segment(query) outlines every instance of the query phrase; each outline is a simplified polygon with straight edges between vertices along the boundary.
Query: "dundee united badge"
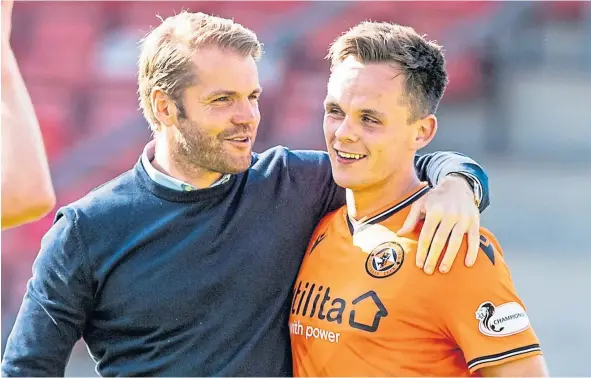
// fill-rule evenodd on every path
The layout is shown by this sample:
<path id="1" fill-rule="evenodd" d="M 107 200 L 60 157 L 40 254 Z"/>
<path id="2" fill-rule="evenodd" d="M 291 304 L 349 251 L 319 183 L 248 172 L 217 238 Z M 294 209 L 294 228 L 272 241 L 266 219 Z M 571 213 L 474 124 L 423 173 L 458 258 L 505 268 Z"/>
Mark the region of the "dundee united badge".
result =
<path id="1" fill-rule="evenodd" d="M 381 244 L 370 253 L 366 261 L 366 270 L 369 275 L 375 278 L 385 278 L 390 276 L 397 272 L 402 266 L 404 259 L 404 251 L 401 245 L 395 242 L 387 242 Z"/>

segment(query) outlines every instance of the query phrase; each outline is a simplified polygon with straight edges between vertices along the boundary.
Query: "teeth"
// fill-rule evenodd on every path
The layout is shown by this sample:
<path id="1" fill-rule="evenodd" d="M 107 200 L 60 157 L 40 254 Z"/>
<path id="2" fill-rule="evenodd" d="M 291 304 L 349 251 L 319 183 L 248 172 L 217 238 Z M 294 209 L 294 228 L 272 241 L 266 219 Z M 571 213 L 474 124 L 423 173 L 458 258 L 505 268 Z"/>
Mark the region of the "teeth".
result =
<path id="1" fill-rule="evenodd" d="M 350 159 L 360 159 L 364 157 L 364 155 L 348 153 L 337 151 L 337 154 L 342 157 Z"/>

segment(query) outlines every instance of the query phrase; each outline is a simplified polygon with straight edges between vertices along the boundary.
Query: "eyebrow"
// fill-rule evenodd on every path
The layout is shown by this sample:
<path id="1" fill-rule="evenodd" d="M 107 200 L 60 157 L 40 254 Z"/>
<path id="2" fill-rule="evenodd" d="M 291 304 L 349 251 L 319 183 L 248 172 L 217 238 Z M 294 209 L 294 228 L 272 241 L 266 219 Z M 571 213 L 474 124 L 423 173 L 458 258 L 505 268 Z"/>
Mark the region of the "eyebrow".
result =
<path id="1" fill-rule="evenodd" d="M 340 110 L 340 106 L 337 103 L 333 101 L 328 101 L 330 102 L 325 102 L 324 106 L 326 107 L 324 108 L 330 108 L 328 107 L 335 108 L 339 108 Z"/>
<path id="2" fill-rule="evenodd" d="M 220 89 L 222 90 L 218 90 L 214 91 L 207 96 L 207 98 L 212 98 L 214 97 L 227 96 L 231 97 L 239 95 L 237 91 L 228 90 Z M 252 94 L 258 94 L 262 93 L 262 88 L 257 88 L 250 93 Z"/>
<path id="3" fill-rule="evenodd" d="M 376 118 L 385 118 L 385 114 L 374 109 L 370 109 L 366 108 L 360 111 L 360 113 L 365 115 L 369 115 Z"/>

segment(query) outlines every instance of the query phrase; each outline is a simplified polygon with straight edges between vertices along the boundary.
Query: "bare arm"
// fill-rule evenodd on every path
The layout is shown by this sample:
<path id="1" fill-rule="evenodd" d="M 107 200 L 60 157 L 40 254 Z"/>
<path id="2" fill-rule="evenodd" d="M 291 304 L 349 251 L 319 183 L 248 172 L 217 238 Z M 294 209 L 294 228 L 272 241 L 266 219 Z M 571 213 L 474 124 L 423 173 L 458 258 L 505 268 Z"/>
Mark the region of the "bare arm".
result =
<path id="1" fill-rule="evenodd" d="M 537 355 L 526 358 L 501 364 L 500 365 L 484 367 L 478 371 L 483 375 L 481 376 L 490 377 L 548 377 L 549 375 L 543 355 Z"/>
<path id="2" fill-rule="evenodd" d="M 40 128 L 28 93 L 13 52 L 9 44 L 11 6 L 11 2 L 2 1 L 3 32 L 2 51 L 2 104 L 1 115 L 2 151 L 1 158 L 2 180 L 2 229 L 13 227 L 42 218 L 54 208 L 56 200 Z"/>

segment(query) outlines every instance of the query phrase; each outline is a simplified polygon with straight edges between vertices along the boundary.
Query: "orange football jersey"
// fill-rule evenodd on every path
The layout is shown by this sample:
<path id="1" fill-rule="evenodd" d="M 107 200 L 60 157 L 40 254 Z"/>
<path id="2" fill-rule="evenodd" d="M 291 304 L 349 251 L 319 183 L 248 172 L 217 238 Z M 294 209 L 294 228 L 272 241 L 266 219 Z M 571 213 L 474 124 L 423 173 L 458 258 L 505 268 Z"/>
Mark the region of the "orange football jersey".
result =
<path id="1" fill-rule="evenodd" d="M 427 275 L 415 265 L 415 254 L 420 227 L 408 238 L 398 237 L 394 232 L 402 226 L 412 203 L 431 189 L 423 184 L 400 202 L 392 205 L 362 223 L 350 220 L 345 206 L 326 216 L 318 226 L 311 241 L 294 288 L 289 325 L 293 352 L 294 374 L 298 376 L 461 376 L 479 375 L 477 369 L 542 353 L 538 342 L 522 303 L 517 295 L 498 243 L 490 232 L 481 228 L 481 253 L 474 267 L 468 268 L 456 262 L 448 274 Z M 457 259 L 463 263 L 467 248 L 465 239 Z"/>

